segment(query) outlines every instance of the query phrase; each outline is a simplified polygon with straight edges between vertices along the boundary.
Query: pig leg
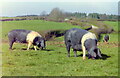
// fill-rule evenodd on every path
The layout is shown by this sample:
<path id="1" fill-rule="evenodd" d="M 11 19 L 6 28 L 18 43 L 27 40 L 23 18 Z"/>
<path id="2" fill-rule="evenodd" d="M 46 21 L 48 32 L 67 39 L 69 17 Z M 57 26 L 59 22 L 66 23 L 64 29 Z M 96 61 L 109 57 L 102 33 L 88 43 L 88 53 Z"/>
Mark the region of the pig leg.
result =
<path id="1" fill-rule="evenodd" d="M 32 44 L 33 43 L 29 41 L 28 43 L 28 47 L 27 50 L 29 50 L 29 49 Z"/>
<path id="2" fill-rule="evenodd" d="M 37 51 L 36 46 L 34 46 L 35 51 Z"/>
<path id="3" fill-rule="evenodd" d="M 82 45 L 83 55 L 83 60 L 86 59 L 85 51 L 86 51 L 85 47 L 86 46 Z"/>
<path id="4" fill-rule="evenodd" d="M 9 49 L 13 50 L 12 49 L 13 44 L 15 41 L 16 40 L 12 37 L 7 36 L 9 37 Z"/>
<path id="5" fill-rule="evenodd" d="M 70 57 L 70 45 L 66 45 L 68 46 L 66 47 L 68 52 L 68 57 Z"/>
<path id="6" fill-rule="evenodd" d="M 77 57 L 77 51 L 74 50 L 74 57 Z"/>
<path id="7" fill-rule="evenodd" d="M 43 50 L 43 47 L 41 47 L 41 50 Z"/>
<path id="8" fill-rule="evenodd" d="M 10 47 L 8 48 L 12 50 L 12 48 L 14 41 L 10 41 L 9 44 Z"/>

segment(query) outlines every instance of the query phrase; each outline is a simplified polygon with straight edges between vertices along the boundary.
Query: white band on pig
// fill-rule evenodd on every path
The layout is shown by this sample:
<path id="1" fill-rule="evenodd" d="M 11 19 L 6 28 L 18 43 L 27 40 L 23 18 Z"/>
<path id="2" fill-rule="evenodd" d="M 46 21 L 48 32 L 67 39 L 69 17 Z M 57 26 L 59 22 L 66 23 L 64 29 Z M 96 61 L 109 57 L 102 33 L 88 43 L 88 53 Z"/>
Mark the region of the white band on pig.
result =
<path id="1" fill-rule="evenodd" d="M 29 42 L 27 41 L 33 42 L 34 38 L 38 36 L 41 37 L 42 37 L 38 32 L 32 31 L 27 35 L 26 41 Z"/>
<path id="2" fill-rule="evenodd" d="M 83 57 L 85 57 L 85 53 L 86 49 L 84 45 L 84 42 L 88 39 L 97 39 L 95 35 L 96 34 L 94 34 L 90 32 L 89 32 L 84 35 L 83 36 L 81 40 L 81 42 L 83 53 Z"/>
<path id="3" fill-rule="evenodd" d="M 95 34 L 94 34 L 90 32 L 89 32 L 84 35 L 83 36 L 81 42 L 83 45 L 84 43 L 87 39 L 97 39 Z"/>

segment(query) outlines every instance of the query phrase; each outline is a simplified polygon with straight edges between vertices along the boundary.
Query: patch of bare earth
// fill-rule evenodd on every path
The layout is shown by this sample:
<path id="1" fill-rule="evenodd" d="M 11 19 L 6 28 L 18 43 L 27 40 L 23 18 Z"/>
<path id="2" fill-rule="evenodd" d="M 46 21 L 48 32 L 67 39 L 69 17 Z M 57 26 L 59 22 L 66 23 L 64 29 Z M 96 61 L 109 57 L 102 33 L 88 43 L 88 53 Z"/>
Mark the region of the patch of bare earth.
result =
<path id="1" fill-rule="evenodd" d="M 120 43 L 118 42 L 107 42 L 109 43 L 102 42 L 98 42 L 98 46 L 105 46 L 109 48 L 112 47 L 120 47 Z"/>
<path id="2" fill-rule="evenodd" d="M 54 41 L 55 42 L 47 43 L 49 45 L 54 45 L 60 47 L 65 47 L 63 40 L 62 42 Z"/>

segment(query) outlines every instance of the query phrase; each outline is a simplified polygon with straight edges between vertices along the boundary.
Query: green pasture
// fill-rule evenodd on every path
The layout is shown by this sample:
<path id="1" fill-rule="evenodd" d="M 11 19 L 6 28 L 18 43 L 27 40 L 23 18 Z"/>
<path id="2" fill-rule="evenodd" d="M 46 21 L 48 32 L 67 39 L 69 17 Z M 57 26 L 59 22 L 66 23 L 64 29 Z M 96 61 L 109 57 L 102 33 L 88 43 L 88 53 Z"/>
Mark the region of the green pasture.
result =
<path id="1" fill-rule="evenodd" d="M 41 20 L 24 20 L 22 21 L 8 21 L 2 22 L 2 30 L 3 34 L 2 32 L 2 38 L 6 38 L 8 32 L 14 29 L 24 29 L 38 31 L 38 32 L 41 31 L 51 30 L 64 29 L 76 28 L 80 28 L 80 27 L 73 25 L 72 25 L 68 23 L 64 23 L 52 22 Z"/>
<path id="2" fill-rule="evenodd" d="M 118 76 L 118 34 L 116 33 L 109 34 L 110 36 L 110 40 L 108 44 L 103 43 L 102 40 L 100 41 L 98 46 L 101 50 L 103 58 L 94 60 L 86 58 L 86 60 L 83 60 L 82 57 L 82 51 L 78 52 L 77 53 L 78 57 L 74 57 L 74 54 L 72 50 L 71 51 L 71 57 L 67 57 L 67 53 L 63 40 L 64 40 L 63 37 L 59 37 L 54 39 L 54 40 L 46 42 L 47 46 L 46 50 L 40 50 L 34 51 L 31 45 L 31 48 L 28 52 L 26 49 L 28 44 L 24 44 L 16 43 L 13 45 L 14 50 L 9 50 L 8 42 L 7 38 L 7 34 L 10 30 L 15 29 L 24 29 L 38 31 L 38 32 L 43 31 L 54 29 L 68 29 L 76 27 L 79 28 L 81 27 L 70 25 L 72 24 L 65 23 L 61 23 L 45 21 L 37 20 L 25 20 L 23 21 L 12 21 L 2 22 L 2 46 L 2 75 L 5 76 Z M 114 27 L 116 31 L 117 23 L 118 22 L 113 23 L 114 22 L 107 22 L 109 21 L 105 22 L 111 25 L 112 24 L 113 24 L 113 29 Z M 105 34 L 101 35 L 104 36 Z"/>
<path id="3" fill-rule="evenodd" d="M 105 21 L 103 22 L 114 28 L 114 30 L 118 32 L 119 30 L 120 32 L 119 26 L 118 28 L 118 24 L 120 23 L 116 22 Z"/>

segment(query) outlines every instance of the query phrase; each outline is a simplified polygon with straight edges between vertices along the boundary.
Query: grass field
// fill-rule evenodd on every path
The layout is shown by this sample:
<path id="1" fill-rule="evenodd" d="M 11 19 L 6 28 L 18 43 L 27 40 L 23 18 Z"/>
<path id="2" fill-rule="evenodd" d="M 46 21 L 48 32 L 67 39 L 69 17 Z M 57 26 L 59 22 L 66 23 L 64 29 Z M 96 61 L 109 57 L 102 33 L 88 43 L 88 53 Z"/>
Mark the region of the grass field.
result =
<path id="1" fill-rule="evenodd" d="M 13 45 L 14 50 L 12 51 L 7 48 L 9 47 L 8 45 L 7 34 L 10 30 L 15 29 L 25 29 L 38 31 L 43 31 L 53 29 L 68 29 L 76 27 L 79 28 L 79 27 L 71 25 L 67 23 L 60 23 L 44 21 L 36 20 L 31 20 L 27 21 L 12 21 L 2 22 L 2 41 L 3 39 L 2 48 L 2 72 L 3 76 L 118 76 L 118 34 L 116 33 L 110 34 L 110 40 L 108 44 L 103 43 L 102 40 L 99 43 L 98 47 L 101 49 L 103 58 L 101 59 L 94 60 L 90 59 L 82 60 L 82 51 L 78 52 L 77 53 L 78 57 L 76 59 L 71 49 L 71 58 L 65 56 L 67 56 L 67 52 L 63 41 L 64 40 L 63 37 L 59 37 L 52 41 L 47 41 L 47 48 L 46 50 L 42 50 L 34 51 L 31 46 L 31 50 L 28 51 L 26 50 L 27 46 L 26 44 L 21 44 L 17 43 Z M 112 25 L 115 30 L 117 30 L 117 22 L 108 22 L 108 21 L 104 23 L 106 23 Z M 101 35 L 104 36 L 104 35 L 105 34 Z"/>
<path id="2" fill-rule="evenodd" d="M 112 22 L 106 21 L 103 23 L 105 23 L 114 28 L 114 30 L 118 32 L 119 30 L 120 32 L 120 29 L 118 27 L 118 22 Z"/>
<path id="3" fill-rule="evenodd" d="M 74 27 L 79 28 L 80 28 L 80 27 L 72 25 L 68 23 L 64 23 L 52 22 L 40 20 L 26 20 L 22 21 L 10 21 L 2 22 L 2 30 L 3 34 L 2 32 L 2 38 L 8 38 L 6 37 L 7 35 L 7 34 L 10 30 L 17 29 L 24 29 L 38 31 L 38 32 L 41 31 L 51 30 L 58 29 L 69 29 Z"/>

